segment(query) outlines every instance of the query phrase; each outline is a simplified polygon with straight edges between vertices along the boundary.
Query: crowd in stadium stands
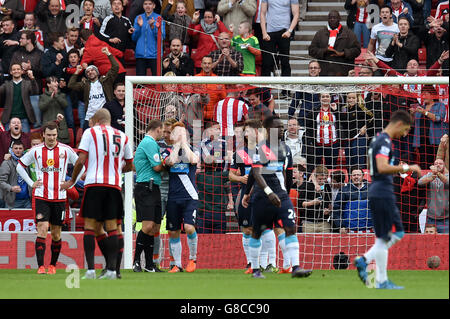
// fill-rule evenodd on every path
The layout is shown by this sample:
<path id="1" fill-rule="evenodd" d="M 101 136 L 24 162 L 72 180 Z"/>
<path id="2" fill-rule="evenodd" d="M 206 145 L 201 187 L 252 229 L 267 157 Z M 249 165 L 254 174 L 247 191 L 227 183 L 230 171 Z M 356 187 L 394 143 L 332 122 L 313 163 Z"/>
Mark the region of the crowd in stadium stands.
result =
<path id="1" fill-rule="evenodd" d="M 290 49 L 301 16 L 299 0 L 279 1 L 265 0 L 69 0 L 0 0 L 0 113 L 0 206 L 9 208 L 30 207 L 31 197 L 27 185 L 14 173 L 17 161 L 32 145 L 32 140 L 39 140 L 39 128 L 48 121 L 58 122 L 58 141 L 75 147 L 91 116 L 103 106 L 111 112 L 113 127 L 124 131 L 125 75 L 158 75 L 185 76 L 271 76 L 279 64 L 282 76 L 291 76 Z M 342 232 L 371 231 L 370 211 L 367 206 L 368 168 L 366 161 L 369 142 L 387 123 L 391 113 L 401 108 L 408 109 L 415 120 L 409 135 L 395 142 L 396 159 L 409 163 L 418 163 L 428 173 L 423 176 L 400 174 L 394 178 L 400 211 L 407 232 L 419 232 L 419 213 L 427 207 L 426 232 L 448 233 L 448 85 L 427 86 L 417 85 L 392 86 L 392 91 L 361 91 L 345 93 L 281 91 L 278 97 L 289 102 L 287 125 L 284 138 L 293 155 L 294 181 L 291 196 L 297 207 L 298 232 Z M 344 26 L 339 11 L 329 11 L 327 27 L 318 29 L 308 49 L 311 59 L 308 66 L 309 76 L 421 76 L 448 75 L 448 40 L 449 0 L 346 0 L 347 20 Z M 238 182 L 229 182 L 228 173 L 235 149 L 229 145 L 243 144 L 244 120 L 263 119 L 278 112 L 276 97 L 267 88 L 228 90 L 221 84 L 208 84 L 202 93 L 182 89 L 165 109 L 162 121 L 173 119 L 183 122 L 191 134 L 197 120 L 204 131 L 202 143 L 193 146 L 203 160 L 196 173 L 200 199 L 198 232 L 227 232 L 225 212 L 237 210 Z M 379 10 L 379 17 L 371 17 L 369 7 L 375 5 Z M 158 49 L 158 32 L 163 39 Z M 381 22 L 371 26 L 371 18 Z M 161 52 L 161 66 L 156 66 Z"/>

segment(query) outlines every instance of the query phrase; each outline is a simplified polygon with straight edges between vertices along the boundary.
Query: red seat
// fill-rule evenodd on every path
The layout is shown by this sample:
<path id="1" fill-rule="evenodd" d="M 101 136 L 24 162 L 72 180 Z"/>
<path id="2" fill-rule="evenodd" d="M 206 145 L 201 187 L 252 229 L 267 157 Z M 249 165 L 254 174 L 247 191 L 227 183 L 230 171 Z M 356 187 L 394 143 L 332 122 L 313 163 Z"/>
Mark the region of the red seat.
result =
<path id="1" fill-rule="evenodd" d="M 74 147 L 77 147 L 80 141 L 83 134 L 83 130 L 82 128 L 78 128 L 76 134 L 76 138 L 74 142 Z"/>
<path id="2" fill-rule="evenodd" d="M 123 56 L 126 66 L 133 66 L 136 64 L 135 51 L 131 49 L 126 49 Z"/>
<path id="3" fill-rule="evenodd" d="M 74 143 L 75 139 L 73 129 L 69 128 L 68 130 L 69 136 L 69 145 L 70 147 L 74 147 L 75 145 Z"/>
<path id="4" fill-rule="evenodd" d="M 420 47 L 422 48 L 419 48 L 418 52 L 419 64 L 426 64 L 426 56 L 427 58 L 426 48 L 424 47 Z"/>

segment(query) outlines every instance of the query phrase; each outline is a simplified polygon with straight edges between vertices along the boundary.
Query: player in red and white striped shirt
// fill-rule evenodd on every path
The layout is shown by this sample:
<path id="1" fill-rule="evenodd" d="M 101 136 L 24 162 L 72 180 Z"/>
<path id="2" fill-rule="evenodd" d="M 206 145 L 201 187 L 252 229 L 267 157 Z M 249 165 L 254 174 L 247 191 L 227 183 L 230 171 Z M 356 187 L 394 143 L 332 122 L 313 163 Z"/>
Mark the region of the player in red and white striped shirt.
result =
<path id="1" fill-rule="evenodd" d="M 214 114 L 214 120 L 220 124 L 221 128 L 221 136 L 233 136 L 233 125 L 238 122 L 248 119 L 248 107 L 246 103 L 236 98 L 236 92 L 230 92 L 226 98 L 218 102 L 215 107 Z"/>
<path id="2" fill-rule="evenodd" d="M 81 153 L 75 165 L 73 174 L 76 176 L 88 160 L 88 166 L 85 181 L 85 190 L 81 207 L 81 211 L 85 221 L 84 230 L 84 248 L 88 269 L 83 279 L 95 279 L 96 276 L 94 266 L 95 236 L 103 234 L 103 226 L 108 235 L 103 244 L 107 270 L 105 274 L 98 278 L 117 279 L 116 267 L 119 245 L 117 226 L 117 220 L 121 220 L 124 214 L 121 190 L 122 180 L 122 173 L 131 171 L 133 156 L 130 141 L 124 133 L 110 126 L 111 116 L 107 109 L 102 108 L 96 112 L 92 119 L 94 126 L 86 130 L 81 139 L 79 146 Z M 75 183 L 73 178 L 63 187 L 69 187 Z"/>
<path id="3" fill-rule="evenodd" d="M 44 142 L 34 147 L 30 150 L 20 159 L 17 167 L 17 171 L 20 175 L 33 190 L 33 205 L 36 215 L 37 230 L 38 232 L 35 244 L 36 254 L 39 274 L 45 274 L 44 259 L 46 244 L 45 245 L 49 224 L 50 225 L 52 240 L 51 249 L 52 253 L 51 262 L 47 274 L 56 274 L 56 264 L 61 248 L 61 230 L 63 222 L 65 218 L 65 204 L 67 196 L 66 190 L 59 186 L 65 181 L 68 165 L 73 164 L 77 161 L 78 157 L 74 150 L 70 147 L 57 141 L 57 124 L 53 122 L 49 122 L 43 128 L 43 132 Z M 37 180 L 33 181 L 27 173 L 26 168 L 35 163 L 35 168 Z M 72 179 L 77 180 L 77 176 L 74 175 Z"/>

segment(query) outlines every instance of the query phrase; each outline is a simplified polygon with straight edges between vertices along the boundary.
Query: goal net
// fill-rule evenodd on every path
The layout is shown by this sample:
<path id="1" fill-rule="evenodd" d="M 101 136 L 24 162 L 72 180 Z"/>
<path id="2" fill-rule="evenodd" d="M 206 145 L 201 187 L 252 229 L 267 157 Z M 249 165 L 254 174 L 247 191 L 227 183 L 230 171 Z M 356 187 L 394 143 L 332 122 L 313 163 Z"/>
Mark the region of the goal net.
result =
<path id="1" fill-rule="evenodd" d="M 261 120 L 273 113 L 280 117 L 284 125 L 284 141 L 290 148 L 292 155 L 293 182 L 289 195 L 294 206 L 300 247 L 300 263 L 302 267 L 328 269 L 345 265 L 345 255 L 351 260 L 357 255 L 363 253 L 372 245 L 374 238 L 372 220 L 367 198 L 371 177 L 368 169 L 367 152 L 371 139 L 386 126 L 392 113 L 400 109 L 407 110 L 413 118 L 413 125 L 407 136 L 393 140 L 394 163 L 418 164 L 422 170 L 422 177 L 411 173 L 394 175 L 395 194 L 406 233 L 422 233 L 434 230 L 443 232 L 442 224 L 448 216 L 448 185 L 442 188 L 437 179 L 424 180 L 423 176 L 435 176 L 438 169 L 449 178 L 444 164 L 448 159 L 448 95 L 448 79 L 440 77 L 377 77 L 365 78 L 303 77 L 299 78 L 260 77 L 126 77 L 125 130 L 136 148 L 144 135 L 150 119 L 179 121 L 184 124 L 189 134 L 191 147 L 201 158 L 196 175 L 199 204 L 196 220 L 197 234 L 213 234 L 222 240 L 225 234 L 237 237 L 233 244 L 225 243 L 200 258 L 210 268 L 244 268 L 247 262 L 242 243 L 242 226 L 247 226 L 238 213 L 241 186 L 246 173 L 235 169 L 236 154 L 245 147 L 244 124 L 246 118 Z M 129 269 L 134 255 L 133 228 L 133 175 L 125 177 L 125 241 L 124 266 Z M 284 266 L 281 250 L 276 244 L 276 250 L 262 253 L 260 262 L 262 267 L 275 263 L 279 267 Z M 167 268 L 170 262 L 167 233 L 163 222 L 161 229 L 162 247 L 160 253 L 161 265 Z M 162 193 L 167 192 L 168 184 L 163 177 Z M 213 243 L 202 243 L 199 236 L 199 249 Z M 160 144 L 171 143 L 167 139 Z M 163 193 L 163 201 L 168 199 Z"/>

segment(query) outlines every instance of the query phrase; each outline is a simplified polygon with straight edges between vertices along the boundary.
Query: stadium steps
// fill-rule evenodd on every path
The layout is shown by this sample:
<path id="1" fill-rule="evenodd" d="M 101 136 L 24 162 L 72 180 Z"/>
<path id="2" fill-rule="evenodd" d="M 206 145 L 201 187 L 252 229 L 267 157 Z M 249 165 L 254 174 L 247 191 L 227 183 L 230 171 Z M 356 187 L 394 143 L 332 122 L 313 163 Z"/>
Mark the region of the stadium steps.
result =
<path id="1" fill-rule="evenodd" d="M 291 43 L 291 49 L 290 53 L 291 57 L 291 64 L 292 76 L 308 76 L 308 62 L 311 58 L 308 53 L 309 46 L 316 32 L 321 28 L 327 26 L 327 17 L 330 10 L 337 10 L 341 16 L 341 24 L 346 25 L 347 12 L 344 8 L 345 0 L 338 0 L 332 2 L 328 0 L 313 0 L 311 1 L 307 1 L 307 7 L 305 13 L 305 5 L 301 6 L 300 20 L 298 26 L 294 39 Z"/>

